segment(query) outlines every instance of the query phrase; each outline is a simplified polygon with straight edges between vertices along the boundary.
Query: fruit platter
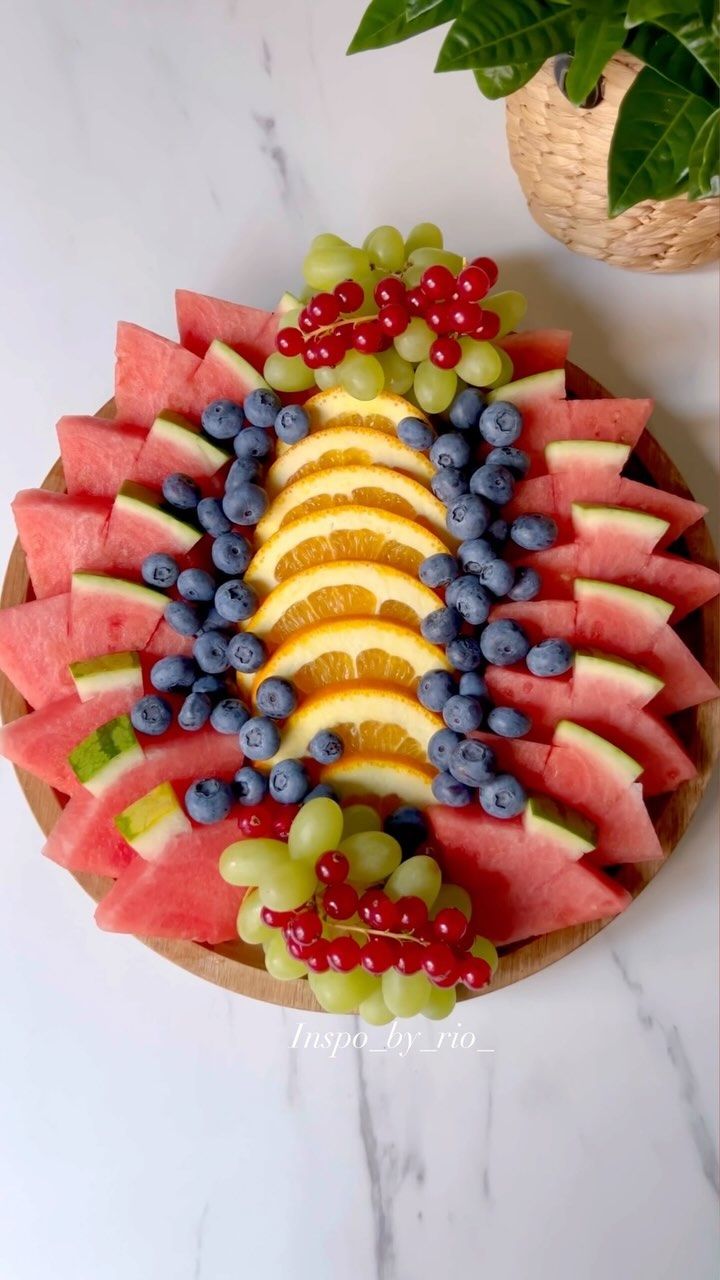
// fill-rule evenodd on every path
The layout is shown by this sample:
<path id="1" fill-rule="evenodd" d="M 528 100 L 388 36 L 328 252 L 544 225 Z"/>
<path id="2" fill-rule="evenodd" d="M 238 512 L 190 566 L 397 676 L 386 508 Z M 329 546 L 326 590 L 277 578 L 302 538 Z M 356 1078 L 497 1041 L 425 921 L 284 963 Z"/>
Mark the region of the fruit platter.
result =
<path id="1" fill-rule="evenodd" d="M 45 856 L 70 871 L 95 900 L 99 928 L 134 935 L 186 969 L 238 992 L 296 1007 L 355 1014 L 375 1025 L 419 1013 L 443 1019 L 461 999 L 514 983 L 573 950 L 628 908 L 677 845 L 703 793 L 718 747 L 717 600 L 720 580 L 702 508 L 649 431 L 650 399 L 616 399 L 569 361 L 570 333 L 526 326 L 526 299 L 500 286 L 494 260 L 450 252 L 436 226 L 423 222 L 408 234 L 378 226 L 359 248 L 330 233 L 315 237 L 303 264 L 304 285 L 269 312 L 179 289 L 176 300 L 179 342 L 126 322 L 118 324 L 113 399 L 96 414 L 59 418 L 60 460 L 41 488 L 19 492 L 12 506 L 19 536 L 8 567 L 0 612 L 0 753 L 11 762 L 46 837 Z"/>

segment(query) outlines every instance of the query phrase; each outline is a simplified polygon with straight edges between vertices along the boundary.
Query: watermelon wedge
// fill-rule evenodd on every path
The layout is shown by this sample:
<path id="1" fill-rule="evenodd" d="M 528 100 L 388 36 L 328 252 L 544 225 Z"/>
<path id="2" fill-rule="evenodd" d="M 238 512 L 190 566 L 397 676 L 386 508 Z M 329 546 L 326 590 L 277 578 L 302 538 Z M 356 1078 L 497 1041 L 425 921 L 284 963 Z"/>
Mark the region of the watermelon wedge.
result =
<path id="1" fill-rule="evenodd" d="M 525 405 L 523 413 L 523 429 L 519 445 L 531 455 L 533 475 L 545 470 L 545 448 L 551 442 L 563 440 L 598 440 L 619 442 L 635 447 L 651 415 L 653 402 L 648 399 L 545 400 L 538 398 L 535 402 Z"/>
<path id="2" fill-rule="evenodd" d="M 245 890 L 228 885 L 219 874 L 218 863 L 222 851 L 237 838 L 237 824 L 230 819 L 221 823 L 176 836 L 157 857 L 150 862 L 137 857 L 102 900 L 95 913 L 96 922 L 104 930 L 141 936 L 178 938 L 213 944 L 237 939 L 236 918 Z"/>
<path id="3" fill-rule="evenodd" d="M 30 772 L 55 789 L 70 796 L 80 790 L 81 786 L 68 761 L 69 754 L 76 745 L 101 725 L 130 709 L 137 696 L 134 690 L 122 689 L 95 697 L 84 702 L 75 694 L 52 702 L 0 728 L 0 754 L 17 766 Z"/>
<path id="4" fill-rule="evenodd" d="M 536 374 L 565 367 L 572 336 L 571 331 L 546 329 L 514 333 L 497 341 L 496 345 L 505 351 L 512 361 L 514 380 L 520 380 Z"/>
<path id="5" fill-rule="evenodd" d="M 147 434 L 145 428 L 128 423 L 91 416 L 66 416 L 59 420 L 56 428 L 60 447 L 67 492 L 72 495 L 77 494 L 114 497 L 124 480 L 131 476 L 137 458 L 142 448 Z"/>
<path id="6" fill-rule="evenodd" d="M 515 404 L 522 414 L 524 425 L 527 418 L 531 422 L 536 406 L 541 405 L 553 405 L 565 399 L 566 391 L 565 369 L 561 367 L 512 381 L 490 391 L 487 398 L 490 403 L 497 401 L 506 401 Z M 524 443 L 524 434 L 519 443 Z"/>
<path id="7" fill-rule="evenodd" d="M 500 821 L 488 817 L 478 806 L 456 809 L 434 805 L 425 812 L 430 826 L 430 845 L 447 878 L 469 890 L 473 903 L 473 926 L 497 945 L 519 941 L 569 926 L 615 916 L 632 901 L 627 891 L 585 861 L 573 861 L 551 840 L 529 835 L 520 819 Z"/>
<path id="8" fill-rule="evenodd" d="M 127 574 L 139 575 L 141 563 L 152 552 L 165 552 L 182 560 L 203 537 L 201 529 L 164 510 L 160 493 L 128 481 L 121 488 L 113 505 L 109 520 L 106 539 L 101 553 L 102 567 L 121 576 Z"/>
<path id="9" fill-rule="evenodd" d="M 175 296 L 178 329 L 182 345 L 202 358 L 214 340 L 219 339 L 235 350 L 256 368 L 262 369 L 267 358 L 275 349 L 275 338 L 278 326 L 278 317 L 273 313 L 186 290 L 177 290 Z"/>
<path id="10" fill-rule="evenodd" d="M 76 570 L 97 568 L 103 559 L 103 547 L 111 505 L 108 499 L 91 496 L 75 496 L 38 489 L 20 491 L 12 505 L 19 537 L 27 560 L 28 570 L 36 597 L 41 598 L 69 591 L 71 574 Z"/>
<path id="11" fill-rule="evenodd" d="M 254 390 L 269 387 L 263 377 L 248 361 L 226 344 L 215 339 L 208 349 L 195 376 L 192 386 L 195 414 L 199 417 L 206 405 L 219 398 L 227 398 L 240 403 Z"/>
<path id="12" fill-rule="evenodd" d="M 74 688 L 68 665 L 70 660 L 68 632 L 70 613 L 70 594 L 64 593 L 39 600 L 32 600 L 0 611 L 0 668 L 30 706 L 41 707 L 72 692 Z"/>
<path id="13" fill-rule="evenodd" d="M 180 472 L 201 483 L 214 475 L 228 463 L 231 455 L 207 437 L 185 417 L 167 412 L 156 418 L 138 455 L 122 479 L 130 479 L 142 485 L 160 489 L 166 476 L 171 473 Z"/>
<path id="14" fill-rule="evenodd" d="M 162 619 L 167 600 L 164 594 L 146 586 L 105 575 L 79 572 L 72 575 L 70 627 L 70 650 L 75 660 L 99 655 L 93 652 L 97 645 L 98 630 L 102 630 L 106 646 L 103 652 L 109 653 L 130 650 L 144 650 Z"/>
<path id="15" fill-rule="evenodd" d="M 131 323 L 119 322 L 117 329 L 115 377 L 115 403 L 118 416 L 148 429 L 157 415 L 165 409 L 183 414 L 192 413 L 196 400 L 191 383 L 202 362 L 196 355 L 166 338 Z"/>

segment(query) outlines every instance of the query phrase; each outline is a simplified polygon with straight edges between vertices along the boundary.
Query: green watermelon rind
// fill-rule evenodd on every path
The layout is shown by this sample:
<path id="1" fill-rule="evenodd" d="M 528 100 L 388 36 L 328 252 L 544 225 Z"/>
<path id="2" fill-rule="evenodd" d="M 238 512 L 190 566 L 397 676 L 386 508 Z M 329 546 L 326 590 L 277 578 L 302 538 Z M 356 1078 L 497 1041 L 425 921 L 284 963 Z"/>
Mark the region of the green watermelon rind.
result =
<path id="1" fill-rule="evenodd" d="M 597 832 L 594 824 L 578 812 L 546 795 L 529 795 L 523 818 L 523 825 L 529 835 L 537 834 L 542 837 L 549 837 L 570 859 L 577 860 L 594 849 L 597 842 Z"/>
<path id="2" fill-rule="evenodd" d="M 629 508 L 606 505 L 575 502 L 571 504 L 571 516 L 576 534 L 580 537 L 586 537 L 589 533 L 593 538 L 606 537 L 614 532 L 620 531 L 637 538 L 639 545 L 638 550 L 642 551 L 642 544 L 646 544 L 648 549 L 655 546 L 667 532 L 670 526 L 667 521 L 651 514 Z"/>
<path id="3" fill-rule="evenodd" d="M 126 651 L 113 653 L 82 661 L 76 661 L 69 664 L 69 669 L 80 700 L 85 701 L 100 694 L 127 689 L 136 689 L 139 698 L 143 691 L 143 678 L 139 655 L 136 651 Z"/>
<path id="4" fill-rule="evenodd" d="M 575 578 L 573 585 L 573 596 L 576 601 L 604 600 L 611 604 L 615 601 L 637 613 L 643 613 L 659 623 L 667 624 L 674 611 L 674 606 L 660 597 L 607 580 L 583 578 Z"/>
<path id="5" fill-rule="evenodd" d="M 567 439 L 549 442 L 545 447 L 544 453 L 548 471 L 551 475 L 566 471 L 578 465 L 603 469 L 612 466 L 619 473 L 626 464 L 631 453 L 631 446 L 620 442 L 595 439 L 588 440 Z"/>
<path id="6" fill-rule="evenodd" d="M 568 746 L 578 750 L 595 759 L 603 770 L 611 772 L 624 784 L 628 786 L 636 782 L 643 772 L 643 767 L 628 754 L 607 739 L 584 726 L 569 720 L 565 719 L 558 721 L 553 734 L 553 746 Z"/>
<path id="7" fill-rule="evenodd" d="M 115 500 L 115 507 L 132 516 L 138 516 L 156 524 L 160 533 L 164 530 L 172 530 L 177 542 L 186 552 L 193 548 L 203 535 L 202 530 L 170 513 L 163 507 L 161 496 L 149 489 L 132 481 L 126 481 L 121 487 Z"/>
<path id="8" fill-rule="evenodd" d="M 565 369 L 555 369 L 532 375 L 492 389 L 487 396 L 488 404 L 500 401 L 517 404 L 521 406 L 525 403 L 530 403 L 533 399 L 564 398 L 565 392 Z"/>
<path id="9" fill-rule="evenodd" d="M 79 782 L 95 796 L 99 796 L 123 774 L 144 759 L 144 753 L 140 745 L 129 717 L 123 714 L 101 725 L 73 748 L 67 759 Z"/>
<path id="10" fill-rule="evenodd" d="M 151 443 L 153 439 L 165 442 L 172 448 L 187 453 L 189 460 L 188 470 L 196 470 L 198 463 L 208 476 L 223 468 L 231 458 L 231 454 L 206 437 L 191 423 L 180 415 L 164 410 L 154 421 L 147 438 L 147 443 Z M 137 461 L 142 466 L 142 453 Z"/>
<path id="11" fill-rule="evenodd" d="M 611 680 L 619 692 L 623 685 L 631 692 L 637 691 L 647 703 L 664 688 L 664 681 L 646 669 L 619 657 L 590 649 L 583 649 L 576 652 L 574 660 L 574 677 L 595 674 Z"/>
<path id="12" fill-rule="evenodd" d="M 178 800 L 175 791 L 170 782 L 162 782 L 113 818 L 114 823 L 122 837 L 138 855 L 149 861 L 160 856 L 170 840 L 191 830 L 191 825 Z"/>

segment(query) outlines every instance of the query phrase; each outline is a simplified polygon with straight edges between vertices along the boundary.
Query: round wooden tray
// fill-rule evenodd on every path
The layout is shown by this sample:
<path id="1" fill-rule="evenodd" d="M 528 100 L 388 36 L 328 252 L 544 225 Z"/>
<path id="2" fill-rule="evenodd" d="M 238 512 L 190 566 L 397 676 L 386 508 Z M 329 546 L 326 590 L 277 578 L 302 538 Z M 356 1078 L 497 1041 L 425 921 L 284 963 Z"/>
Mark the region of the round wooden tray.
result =
<path id="1" fill-rule="evenodd" d="M 243 995 L 303 1010 L 319 1009 L 306 981 L 278 982 L 265 971 L 261 951 L 238 942 L 210 948 L 196 943 L 143 938 L 142 942 L 166 958 L 206 980 Z M 720 702 L 715 701 L 673 716 L 673 726 L 697 764 L 697 777 L 669 795 L 652 799 L 651 812 L 665 855 L 672 853 L 689 824 L 707 784 L 720 744 Z M 492 983 L 481 994 L 500 989 L 541 970 L 585 943 L 609 922 L 597 922 L 555 932 L 501 951 L 501 963 Z M 637 476 L 684 497 L 692 497 L 676 467 L 650 434 L 645 431 L 632 458 Z M 718 601 L 712 601 L 683 624 L 682 633 L 707 671 L 718 680 Z M 17 771 L 21 787 L 44 834 L 51 831 L 62 809 L 59 797 L 49 786 L 22 770 Z M 26 600 L 29 586 L 24 554 L 17 542 L 10 557 L 0 601 L 1 608 Z M 663 866 L 662 861 L 622 866 L 616 876 L 636 897 Z M 716 559 L 707 525 L 702 521 L 686 535 L 685 541 L 690 558 L 714 567 Z M 606 398 L 612 394 L 571 363 L 567 369 L 569 393 L 579 398 Z M 26 713 L 28 708 L 13 686 L 0 674 L 0 713 L 5 724 Z M 78 873 L 74 878 L 97 903 L 113 883 L 109 879 Z M 61 463 L 57 462 L 44 484 L 45 488 L 58 491 L 64 488 Z"/>

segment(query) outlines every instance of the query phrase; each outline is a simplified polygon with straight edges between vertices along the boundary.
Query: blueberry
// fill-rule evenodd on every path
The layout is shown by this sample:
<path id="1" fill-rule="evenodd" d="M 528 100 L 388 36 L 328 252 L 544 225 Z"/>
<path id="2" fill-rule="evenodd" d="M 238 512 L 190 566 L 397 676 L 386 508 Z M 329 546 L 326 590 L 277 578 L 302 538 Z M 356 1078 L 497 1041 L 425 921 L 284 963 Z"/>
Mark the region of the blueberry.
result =
<path id="1" fill-rule="evenodd" d="M 487 724 L 490 731 L 504 738 L 516 738 L 521 737 L 528 733 L 532 726 L 530 718 L 523 712 L 516 708 L 501 706 L 492 709 L 488 716 Z"/>
<path id="2" fill-rule="evenodd" d="M 459 691 L 461 695 L 471 696 L 482 699 L 487 699 L 488 695 L 488 691 L 486 682 L 483 676 L 476 670 L 464 672 L 461 676 L 459 683 Z"/>
<path id="3" fill-rule="evenodd" d="M 224 635 L 217 631 L 207 631 L 196 639 L 193 649 L 195 660 L 202 671 L 208 674 L 220 674 L 228 670 L 229 666 L 227 654 L 228 642 Z"/>
<path id="4" fill-rule="evenodd" d="M 164 553 L 153 553 L 144 559 L 141 566 L 141 574 L 144 582 L 153 587 L 160 589 L 168 589 L 175 585 L 179 574 L 179 567 L 172 557 Z"/>
<path id="5" fill-rule="evenodd" d="M 213 577 L 206 571 L 198 568 L 189 568 L 180 573 L 177 584 L 178 591 L 185 600 L 194 603 L 209 603 L 213 600 L 216 589 L 216 583 Z"/>
<path id="6" fill-rule="evenodd" d="M 230 631 L 232 628 L 232 624 L 218 612 L 213 604 L 207 611 L 203 622 L 202 629 L 203 633 L 210 631 Z"/>
<path id="7" fill-rule="evenodd" d="M 449 412 L 450 423 L 458 430 L 465 431 L 476 429 L 485 404 L 484 398 L 480 392 L 472 388 L 466 388 L 455 397 Z"/>
<path id="8" fill-rule="evenodd" d="M 314 799 L 323 798 L 330 799 L 338 803 L 338 796 L 334 789 L 326 783 L 322 783 L 317 785 L 304 796 L 302 803 L 303 805 L 308 803 Z"/>
<path id="9" fill-rule="evenodd" d="M 433 589 L 446 586 L 459 575 L 459 566 L 456 558 L 447 553 L 437 553 L 423 560 L 418 572 L 419 579 L 425 585 Z"/>
<path id="10" fill-rule="evenodd" d="M 268 496 L 261 487 L 252 483 L 245 483 L 225 494 L 223 501 L 223 511 L 234 524 L 244 526 L 255 526 L 265 513 L 269 504 Z"/>
<path id="11" fill-rule="evenodd" d="M 340 759 L 343 755 L 344 747 L 342 739 L 336 734 L 329 730 L 320 730 L 313 737 L 308 745 L 307 752 L 313 760 L 321 764 L 330 764 Z"/>
<path id="12" fill-rule="evenodd" d="M 217 588 L 215 595 L 215 607 L 222 618 L 232 623 L 236 623 L 247 620 L 257 611 L 257 598 L 254 591 L 240 579 L 230 579 Z"/>
<path id="13" fill-rule="evenodd" d="M 200 500 L 197 509 L 197 519 L 202 528 L 214 538 L 231 530 L 231 523 L 225 515 L 222 509 L 222 504 L 218 498 L 208 497 Z"/>
<path id="14" fill-rule="evenodd" d="M 419 847 L 427 838 L 427 825 L 420 809 L 410 806 L 401 806 L 388 815 L 383 824 L 383 830 L 397 840 L 401 847 L 403 856 L 408 857 L 413 855 Z"/>
<path id="15" fill-rule="evenodd" d="M 547 549 L 554 545 L 558 532 L 556 522 L 551 518 L 541 514 L 526 514 L 516 518 L 511 526 L 510 537 L 516 544 L 526 550 L 533 551 Z"/>
<path id="16" fill-rule="evenodd" d="M 483 565 L 496 557 L 496 551 L 488 540 L 480 536 L 461 543 L 458 552 L 458 557 L 465 573 L 477 574 Z"/>
<path id="17" fill-rule="evenodd" d="M 525 566 L 521 566 L 516 569 L 514 583 L 508 593 L 508 598 L 514 601 L 529 601 L 536 597 L 541 589 L 542 581 L 540 575 L 532 568 Z"/>
<path id="18" fill-rule="evenodd" d="M 479 581 L 496 597 L 506 596 L 514 582 L 515 572 L 512 566 L 504 560 L 498 558 L 487 562 L 480 570 L 478 574 Z"/>
<path id="19" fill-rule="evenodd" d="M 272 450 L 272 439 L 270 434 L 259 426 L 248 426 L 235 437 L 234 447 L 238 460 L 243 461 L 248 459 L 261 461 L 267 458 Z"/>
<path id="20" fill-rule="evenodd" d="M 258 637 L 250 633 L 239 632 L 230 639 L 227 651 L 228 661 L 234 670 L 247 674 L 253 674 L 259 670 L 266 660 L 266 650 L 263 641 Z"/>
<path id="21" fill-rule="evenodd" d="M 304 408 L 298 405 L 287 405 L 281 409 L 276 417 L 274 425 L 276 436 L 287 445 L 296 443 L 308 435 L 310 429 L 309 416 Z"/>
<path id="22" fill-rule="evenodd" d="M 288 681 L 279 677 L 269 677 L 262 681 L 256 690 L 256 702 L 260 711 L 274 719 L 284 719 L 293 713 L 297 705 L 297 696 L 293 685 Z"/>
<path id="23" fill-rule="evenodd" d="M 165 501 L 175 508 L 182 510 L 196 510 L 201 496 L 200 489 L 196 482 L 190 477 L 181 473 L 174 473 L 165 477 L 162 484 L 162 493 Z"/>
<path id="24" fill-rule="evenodd" d="M 459 636 L 448 644 L 446 648 L 446 656 L 453 667 L 459 672 L 468 673 L 478 668 L 482 663 L 482 653 L 479 640 L 472 636 Z"/>
<path id="25" fill-rule="evenodd" d="M 218 702 L 212 710 L 210 721 L 212 728 L 219 733 L 227 735 L 232 734 L 238 734 L 243 726 L 250 717 L 248 710 L 238 698 L 227 697 Z"/>
<path id="26" fill-rule="evenodd" d="M 490 521 L 490 510 L 482 498 L 474 494 L 464 494 L 453 502 L 448 508 L 446 520 L 446 527 L 451 535 L 462 540 L 470 539 L 478 537 L 484 533 Z"/>
<path id="27" fill-rule="evenodd" d="M 483 718 L 483 708 L 480 699 L 471 696 L 456 694 L 447 701 L 442 712 L 443 718 L 447 727 L 457 732 L 466 734 L 479 729 Z"/>
<path id="28" fill-rule="evenodd" d="M 164 617 L 169 626 L 178 634 L 184 636 L 195 636 L 199 634 L 202 628 L 202 617 L 198 610 L 191 605 L 183 601 L 170 601 L 164 610 Z"/>
<path id="29" fill-rule="evenodd" d="M 221 572 L 232 575 L 243 574 L 249 565 L 252 555 L 250 544 L 243 536 L 234 532 L 228 532 L 220 535 L 212 545 L 212 561 Z"/>
<path id="30" fill-rule="evenodd" d="M 252 760 L 266 760 L 275 755 L 280 745 L 280 732 L 274 721 L 266 717 L 253 717 L 244 724 L 239 735 L 239 745 L 245 756 Z"/>
<path id="31" fill-rule="evenodd" d="M 185 698 L 178 715 L 178 723 L 181 728 L 188 731 L 198 731 L 205 725 L 210 717 L 212 706 L 211 698 L 206 694 L 201 692 L 192 692 Z"/>
<path id="32" fill-rule="evenodd" d="M 198 823 L 208 825 L 224 820 L 230 812 L 233 802 L 233 792 L 230 784 L 217 778 L 206 778 L 195 781 L 187 790 L 185 796 L 186 809 L 191 818 Z"/>
<path id="33" fill-rule="evenodd" d="M 480 640 L 483 655 L 489 663 L 500 666 L 511 665 L 520 661 L 525 657 L 530 647 L 530 643 L 525 633 L 518 623 L 511 619 L 501 619 L 489 623 L 482 632 Z"/>
<path id="34" fill-rule="evenodd" d="M 524 810 L 526 803 L 526 794 L 523 787 L 514 776 L 507 774 L 501 774 L 482 786 L 479 795 L 481 806 L 489 816 L 504 819 L 510 819 L 516 817 Z"/>
<path id="35" fill-rule="evenodd" d="M 485 463 L 474 472 L 470 479 L 470 491 L 485 498 L 489 501 L 501 506 L 511 501 L 514 494 L 515 480 L 511 471 L 505 467 Z"/>
<path id="36" fill-rule="evenodd" d="M 469 483 L 466 474 L 455 467 L 447 467 L 438 471 L 431 479 L 430 486 L 435 497 L 446 505 L 449 505 L 465 494 L 469 492 Z"/>
<path id="37" fill-rule="evenodd" d="M 496 770 L 496 758 L 492 748 L 482 742 L 471 739 L 465 739 L 456 746 L 450 758 L 449 771 L 456 780 L 470 787 L 479 787 L 488 782 L 494 777 Z"/>
<path id="38" fill-rule="evenodd" d="M 219 692 L 226 688 L 226 681 L 220 676 L 216 675 L 204 674 L 196 679 L 192 686 L 193 692 L 212 694 Z"/>
<path id="39" fill-rule="evenodd" d="M 310 787 L 306 771 L 300 760 L 289 759 L 280 762 L 272 768 L 269 779 L 269 792 L 272 799 L 281 803 L 298 804 L 304 799 Z"/>
<path id="40" fill-rule="evenodd" d="M 201 417 L 201 425 L 206 434 L 215 439 L 233 439 L 244 425 L 244 413 L 240 405 L 228 399 L 219 399 L 214 401 L 205 408 Z"/>
<path id="41" fill-rule="evenodd" d="M 450 673 L 441 669 L 436 669 L 428 672 L 420 679 L 417 690 L 417 697 L 421 704 L 430 711 L 440 712 L 448 699 L 456 693 L 455 681 Z"/>
<path id="42" fill-rule="evenodd" d="M 572 646 L 565 640 L 561 638 L 548 638 L 530 648 L 526 658 L 527 667 L 534 676 L 549 677 L 561 675 L 569 670 L 573 663 L 574 653 Z"/>
<path id="43" fill-rule="evenodd" d="M 505 519 L 497 518 L 489 526 L 487 532 L 488 536 L 497 547 L 501 547 L 507 540 L 509 535 L 509 524 Z"/>
<path id="44" fill-rule="evenodd" d="M 258 463 L 252 457 L 238 457 L 233 463 L 230 468 L 225 481 L 225 493 L 231 493 L 243 485 L 256 479 L 259 473 Z M 245 432 L 236 437 L 236 442 L 241 441 Z M 258 427 L 252 430 L 260 430 Z"/>
<path id="45" fill-rule="evenodd" d="M 150 673 L 150 681 L 154 688 L 162 692 L 168 692 L 191 687 L 197 675 L 195 664 L 191 658 L 183 656 L 170 656 L 159 659 L 152 667 Z"/>
<path id="46" fill-rule="evenodd" d="M 492 603 L 492 599 L 489 593 L 481 583 L 476 575 L 466 574 L 455 580 L 446 591 L 446 599 L 451 606 L 456 609 L 463 619 L 473 625 L 480 625 L 487 620 Z"/>
<path id="47" fill-rule="evenodd" d="M 440 770 L 444 770 L 448 768 L 450 758 L 454 749 L 463 740 L 460 734 L 448 728 L 444 728 L 435 732 L 429 740 L 427 749 L 428 757 L 431 763 Z"/>
<path id="48" fill-rule="evenodd" d="M 431 787 L 433 795 L 439 804 L 455 807 L 463 807 L 471 803 L 473 798 L 470 788 L 457 780 L 448 772 L 441 772 L 436 775 L 432 782 Z"/>
<path id="49" fill-rule="evenodd" d="M 267 791 L 267 778 L 257 770 L 249 766 L 244 766 L 234 775 L 235 793 L 240 804 L 244 806 L 257 806 L 264 798 Z"/>
<path id="50" fill-rule="evenodd" d="M 522 429 L 522 418 L 521 414 L 515 405 L 508 402 L 496 401 L 485 408 L 480 416 L 479 427 L 482 437 L 492 446 L 512 445 L 520 436 Z"/>
<path id="51" fill-rule="evenodd" d="M 281 405 L 279 398 L 275 392 L 266 387 L 254 390 L 247 396 L 244 402 L 244 413 L 248 422 L 255 426 L 263 428 L 269 428 L 273 426 Z"/>
<path id="52" fill-rule="evenodd" d="M 507 445 L 492 448 L 487 456 L 486 461 L 489 465 L 506 467 L 519 478 L 525 478 L 529 471 L 531 463 L 529 455 L 522 450 L 512 446 Z"/>
<path id="53" fill-rule="evenodd" d="M 436 439 L 430 451 L 430 459 L 437 469 L 450 467 L 463 468 L 470 460 L 471 453 L 470 446 L 466 438 L 458 433 L 446 433 Z"/>
<path id="54" fill-rule="evenodd" d="M 448 607 L 440 607 L 426 616 L 421 623 L 421 635 L 431 643 L 442 645 L 449 643 L 461 632 L 462 619 L 456 609 Z"/>
<path id="55" fill-rule="evenodd" d="M 430 449 L 435 439 L 435 433 L 428 423 L 420 419 L 411 416 L 402 419 L 397 425 L 397 434 L 400 440 L 414 450 L 425 452 Z"/>
<path id="56" fill-rule="evenodd" d="M 168 730 L 172 722 L 172 710 L 167 701 L 155 695 L 146 695 L 133 705 L 130 715 L 131 723 L 137 732 L 150 736 L 160 736 Z"/>

